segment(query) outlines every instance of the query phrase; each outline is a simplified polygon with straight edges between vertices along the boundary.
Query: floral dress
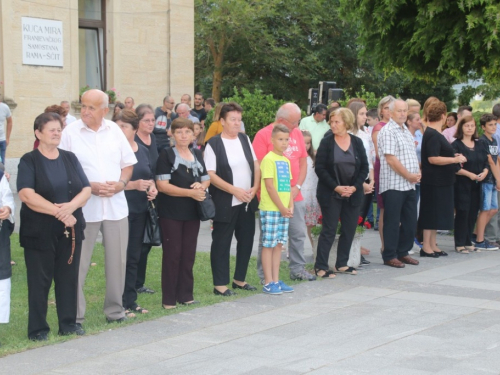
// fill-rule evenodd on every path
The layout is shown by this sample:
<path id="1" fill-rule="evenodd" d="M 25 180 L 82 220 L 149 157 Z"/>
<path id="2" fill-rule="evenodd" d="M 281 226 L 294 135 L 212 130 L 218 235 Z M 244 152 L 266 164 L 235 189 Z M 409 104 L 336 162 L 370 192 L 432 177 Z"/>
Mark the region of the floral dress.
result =
<path id="1" fill-rule="evenodd" d="M 307 158 L 307 173 L 305 181 L 302 185 L 301 192 L 303 196 L 305 202 L 306 208 L 305 221 L 307 226 L 315 225 L 318 224 L 318 220 L 321 215 L 320 207 L 316 197 L 316 193 L 318 181 L 318 178 L 315 172 L 313 161 L 309 155 Z"/>

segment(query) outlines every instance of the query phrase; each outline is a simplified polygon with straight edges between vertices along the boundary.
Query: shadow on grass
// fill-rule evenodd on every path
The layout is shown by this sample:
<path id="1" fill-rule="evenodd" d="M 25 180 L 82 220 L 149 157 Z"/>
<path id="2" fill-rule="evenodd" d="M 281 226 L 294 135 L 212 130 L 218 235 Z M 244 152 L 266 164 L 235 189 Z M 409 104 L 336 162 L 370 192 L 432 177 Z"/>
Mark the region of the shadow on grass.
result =
<path id="1" fill-rule="evenodd" d="M 87 305 L 86 319 L 83 325 L 87 335 L 95 334 L 109 330 L 158 318 L 226 301 L 231 301 L 260 293 L 260 280 L 256 272 L 256 259 L 251 257 L 246 282 L 259 288 L 257 292 L 237 291 L 237 296 L 231 297 L 214 296 L 210 260 L 210 254 L 201 252 L 197 253 L 194 269 L 194 296 L 196 300 L 200 301 L 200 305 L 190 306 L 179 305 L 175 310 L 163 310 L 161 303 L 161 268 L 162 252 L 161 248 L 153 248 L 149 256 L 146 282 L 146 286 L 156 291 L 156 294 L 138 294 L 138 304 L 149 310 L 149 314 L 140 314 L 126 322 L 119 324 L 108 324 L 103 313 L 103 306 L 105 290 L 104 265 L 104 251 L 101 244 L 97 244 L 91 261 L 97 264 L 90 268 L 86 281 L 85 290 Z M 12 259 L 18 264 L 13 267 L 10 324 L 0 324 L 0 357 L 34 348 L 75 339 L 77 336 L 57 336 L 58 326 L 53 285 L 50 291 L 47 318 L 51 330 L 48 341 L 41 343 L 28 340 L 27 335 L 28 311 L 28 299 L 26 269 L 24 262 L 24 253 L 19 244 L 18 234 L 13 234 L 11 238 L 12 244 Z M 288 263 L 282 261 L 280 273 L 282 280 L 286 283 L 292 285 L 299 282 L 289 280 Z M 231 276 L 234 271 L 235 257 L 231 256 Z"/>

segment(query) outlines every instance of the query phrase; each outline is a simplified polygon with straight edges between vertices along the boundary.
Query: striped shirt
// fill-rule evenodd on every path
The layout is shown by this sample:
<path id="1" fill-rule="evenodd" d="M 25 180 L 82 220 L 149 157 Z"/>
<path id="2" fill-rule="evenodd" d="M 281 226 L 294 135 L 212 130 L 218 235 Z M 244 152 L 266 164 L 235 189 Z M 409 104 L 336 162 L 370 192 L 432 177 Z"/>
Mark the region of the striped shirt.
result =
<path id="1" fill-rule="evenodd" d="M 415 145 L 413 137 L 411 133 L 405 125 L 401 126 L 391 119 L 379 132 L 377 142 L 381 168 L 380 173 L 379 194 L 388 190 L 407 191 L 415 188 L 415 184 L 410 182 L 400 175 L 388 165 L 385 155 L 394 155 L 405 168 L 411 173 L 420 173 L 418 158 L 415 151 Z"/>

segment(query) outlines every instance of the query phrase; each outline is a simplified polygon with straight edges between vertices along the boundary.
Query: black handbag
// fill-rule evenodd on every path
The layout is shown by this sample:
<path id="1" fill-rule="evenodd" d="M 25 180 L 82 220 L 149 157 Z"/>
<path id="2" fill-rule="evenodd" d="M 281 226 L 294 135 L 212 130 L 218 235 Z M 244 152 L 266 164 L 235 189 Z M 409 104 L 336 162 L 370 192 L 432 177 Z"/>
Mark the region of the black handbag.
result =
<path id="1" fill-rule="evenodd" d="M 201 201 L 197 201 L 197 210 L 199 218 L 202 221 L 206 221 L 214 218 L 215 216 L 215 205 L 213 201 L 211 196 L 207 190 L 205 200 Z"/>
<path id="2" fill-rule="evenodd" d="M 213 201 L 212 197 L 207 190 L 205 191 L 206 195 L 205 200 L 201 201 L 197 201 L 197 210 L 200 221 L 206 221 L 215 218 L 215 204 Z M 191 148 L 196 164 L 197 160 L 195 153 Z M 196 182 L 201 182 L 201 178 L 199 175 Z"/>
<path id="3" fill-rule="evenodd" d="M 147 214 L 143 240 L 143 244 L 153 246 L 161 246 L 161 236 L 158 215 L 153 201 L 148 201 L 148 210 Z"/>

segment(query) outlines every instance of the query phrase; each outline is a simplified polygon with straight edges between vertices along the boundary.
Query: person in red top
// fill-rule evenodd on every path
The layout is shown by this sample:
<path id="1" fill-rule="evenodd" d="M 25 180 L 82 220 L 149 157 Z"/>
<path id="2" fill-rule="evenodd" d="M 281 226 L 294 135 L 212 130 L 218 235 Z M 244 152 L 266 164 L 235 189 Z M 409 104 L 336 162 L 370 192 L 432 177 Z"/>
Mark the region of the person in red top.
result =
<path id="1" fill-rule="evenodd" d="M 290 278 L 293 280 L 307 280 L 312 281 L 317 278 L 305 270 L 304 246 L 306 235 L 305 212 L 305 203 L 301 194 L 301 186 L 305 179 L 307 171 L 307 153 L 301 131 L 298 127 L 301 117 L 301 112 L 299 107 L 293 103 L 286 103 L 279 108 L 276 115 L 275 122 L 258 131 L 252 144 L 257 158 L 260 163 L 267 153 L 273 149 L 273 145 L 271 141 L 271 135 L 275 124 L 281 124 L 290 129 L 289 145 L 286 151 L 282 154 L 290 160 L 292 178 L 291 181 L 291 191 L 294 198 L 294 213 L 289 223 L 289 260 Z M 259 238 L 259 244 L 257 266 L 259 277 L 263 280 L 264 278 L 261 261 L 262 243 L 262 238 Z"/>

